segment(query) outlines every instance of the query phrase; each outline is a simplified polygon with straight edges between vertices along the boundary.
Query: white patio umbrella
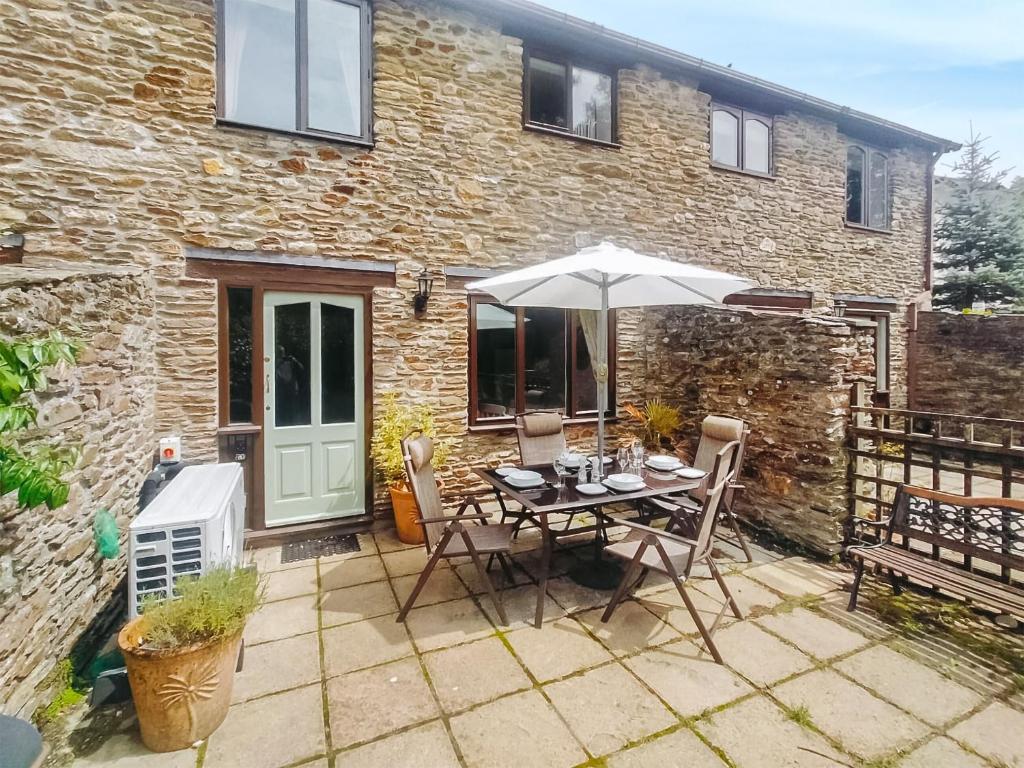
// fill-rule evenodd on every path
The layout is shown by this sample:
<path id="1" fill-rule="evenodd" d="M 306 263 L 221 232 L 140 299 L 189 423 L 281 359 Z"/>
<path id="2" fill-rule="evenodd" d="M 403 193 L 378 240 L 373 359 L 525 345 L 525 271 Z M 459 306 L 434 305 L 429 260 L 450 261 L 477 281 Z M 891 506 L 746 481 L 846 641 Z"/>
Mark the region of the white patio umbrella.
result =
<path id="1" fill-rule="evenodd" d="M 644 255 L 603 241 L 598 245 L 582 249 L 574 255 L 542 263 L 469 284 L 467 289 L 487 292 L 507 306 L 556 307 L 580 310 L 580 317 L 598 386 L 598 456 L 604 456 L 604 419 L 607 406 L 607 388 L 608 372 L 607 349 L 608 310 L 617 308 L 665 305 L 719 304 L 727 295 L 753 287 L 752 283 L 736 276 L 687 264 Z"/>

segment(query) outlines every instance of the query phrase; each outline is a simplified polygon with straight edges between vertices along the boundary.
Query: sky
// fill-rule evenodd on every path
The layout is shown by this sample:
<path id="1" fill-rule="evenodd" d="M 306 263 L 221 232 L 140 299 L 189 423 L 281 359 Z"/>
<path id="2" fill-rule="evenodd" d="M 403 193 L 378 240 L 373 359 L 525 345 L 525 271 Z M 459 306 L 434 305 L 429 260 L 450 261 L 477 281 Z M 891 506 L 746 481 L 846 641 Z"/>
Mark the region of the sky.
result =
<path id="1" fill-rule="evenodd" d="M 1024 172 L 1024 0 L 862 0 L 856 4 L 819 0 L 627 0 L 537 0 L 545 6 L 747 73 L 945 138 L 962 142 L 973 130 L 989 138 L 987 151 L 999 151 L 999 167 L 1012 168 L 1010 178 Z M 945 155 L 938 164 L 938 174 L 948 174 L 953 156 Z"/>

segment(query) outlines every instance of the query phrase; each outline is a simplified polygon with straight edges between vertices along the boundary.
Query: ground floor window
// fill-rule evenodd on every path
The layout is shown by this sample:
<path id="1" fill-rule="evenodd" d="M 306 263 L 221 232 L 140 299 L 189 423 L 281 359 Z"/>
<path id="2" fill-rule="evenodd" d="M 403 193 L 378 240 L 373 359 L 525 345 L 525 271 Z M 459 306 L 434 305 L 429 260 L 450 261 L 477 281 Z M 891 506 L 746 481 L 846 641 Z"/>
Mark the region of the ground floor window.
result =
<path id="1" fill-rule="evenodd" d="M 559 410 L 570 417 L 597 416 L 597 388 L 583 331 L 575 311 L 554 308 L 510 307 L 475 298 L 470 302 L 470 422 L 474 424 L 509 421 L 519 412 L 535 409 Z M 614 316 L 609 321 L 609 353 L 610 369 L 609 402 L 614 404 Z"/>

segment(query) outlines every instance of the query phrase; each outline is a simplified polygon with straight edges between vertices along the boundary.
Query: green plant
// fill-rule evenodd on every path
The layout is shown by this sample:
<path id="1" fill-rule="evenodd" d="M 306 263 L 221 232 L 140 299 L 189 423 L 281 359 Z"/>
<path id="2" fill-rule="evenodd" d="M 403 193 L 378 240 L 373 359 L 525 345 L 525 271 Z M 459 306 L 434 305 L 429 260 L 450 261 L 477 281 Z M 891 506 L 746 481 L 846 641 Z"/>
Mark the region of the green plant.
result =
<path id="1" fill-rule="evenodd" d="M 795 708 L 790 708 L 786 710 L 786 717 L 790 720 L 805 728 L 812 726 L 812 721 L 809 709 L 805 705 L 801 705 Z"/>
<path id="2" fill-rule="evenodd" d="M 376 468 L 390 486 L 401 484 L 406 476 L 400 440 L 414 430 L 419 430 L 425 435 L 435 440 L 432 464 L 435 468 L 444 465 L 452 451 L 447 441 L 436 439 L 436 431 L 432 411 L 428 405 L 422 404 L 412 406 L 401 403 L 397 392 L 389 392 L 382 396 L 371 444 L 371 454 Z"/>
<path id="3" fill-rule="evenodd" d="M 54 669 L 48 674 L 41 685 L 45 688 L 60 688 L 50 703 L 37 709 L 32 718 L 38 726 L 42 727 L 55 720 L 85 697 L 89 684 L 75 673 L 74 663 L 71 658 L 65 658 L 58 662 Z"/>
<path id="4" fill-rule="evenodd" d="M 44 391 L 48 385 L 45 370 L 60 363 L 74 364 L 79 350 L 78 344 L 53 331 L 48 337 L 29 341 L 0 340 L 0 497 L 17 490 L 19 507 L 30 508 L 45 503 L 51 510 L 67 502 L 69 488 L 61 476 L 77 462 L 77 451 L 72 448 L 38 445 L 25 454 L 11 436 L 36 425 L 37 410 L 29 401 L 29 393 Z"/>
<path id="5" fill-rule="evenodd" d="M 679 429 L 682 421 L 681 413 L 678 408 L 665 404 L 659 397 L 645 402 L 642 408 L 632 404 L 624 404 L 624 410 L 642 429 L 644 442 L 659 449 L 663 437 L 671 439 L 672 435 Z"/>
<path id="6" fill-rule="evenodd" d="M 171 600 L 147 599 L 142 604 L 142 632 L 145 647 L 151 649 L 173 649 L 228 638 L 242 631 L 249 616 L 257 610 L 263 599 L 263 588 L 257 570 L 249 568 L 215 568 L 197 578 L 184 579 L 176 585 L 177 598 Z"/>

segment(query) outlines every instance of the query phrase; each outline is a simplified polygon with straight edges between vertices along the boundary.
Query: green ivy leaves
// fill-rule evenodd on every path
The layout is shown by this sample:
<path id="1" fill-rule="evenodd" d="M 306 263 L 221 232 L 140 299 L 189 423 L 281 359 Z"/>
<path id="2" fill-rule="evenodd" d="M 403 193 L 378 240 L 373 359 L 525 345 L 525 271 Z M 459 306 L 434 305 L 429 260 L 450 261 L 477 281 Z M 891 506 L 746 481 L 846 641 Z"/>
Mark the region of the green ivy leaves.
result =
<path id="1" fill-rule="evenodd" d="M 41 447 L 26 455 L 5 436 L 23 431 L 35 425 L 38 411 L 24 399 L 30 391 L 44 391 L 49 384 L 44 370 L 61 362 L 75 364 L 80 346 L 57 331 L 44 338 L 28 341 L 0 341 L 0 496 L 17 491 L 18 504 L 24 509 L 46 504 L 51 510 L 61 506 L 68 501 L 69 487 L 60 477 L 77 462 L 78 454 L 74 449 Z"/>

